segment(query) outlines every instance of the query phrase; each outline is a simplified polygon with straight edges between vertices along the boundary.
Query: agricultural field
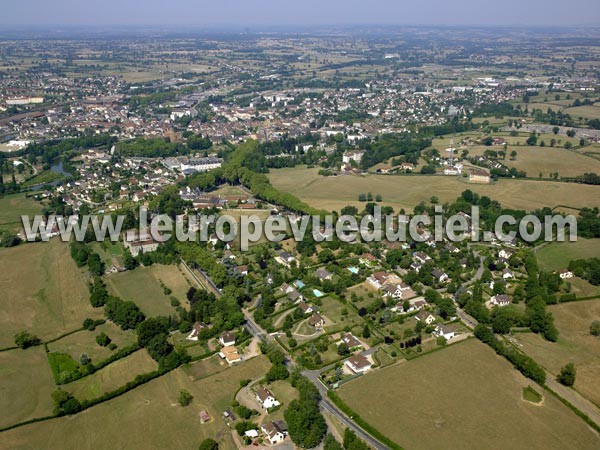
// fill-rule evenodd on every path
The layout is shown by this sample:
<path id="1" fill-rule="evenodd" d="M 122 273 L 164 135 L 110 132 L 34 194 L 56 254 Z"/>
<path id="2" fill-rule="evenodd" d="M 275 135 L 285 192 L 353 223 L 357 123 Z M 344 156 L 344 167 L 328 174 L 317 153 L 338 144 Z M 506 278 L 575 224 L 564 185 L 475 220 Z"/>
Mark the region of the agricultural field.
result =
<path id="1" fill-rule="evenodd" d="M 412 175 L 406 176 L 380 175 L 371 174 L 363 176 L 344 175 L 335 177 L 318 176 L 318 168 L 297 167 L 271 170 L 269 178 L 275 187 L 285 192 L 293 193 L 315 208 L 338 211 L 346 205 L 354 205 L 360 208 L 365 204 L 357 201 L 359 193 L 381 194 L 383 198 L 382 204 L 393 206 L 396 212 L 403 208 L 410 212 L 421 201 L 428 201 L 434 193 L 441 203 L 454 201 L 464 190 L 468 189 L 499 201 L 505 207 L 530 210 L 546 206 L 564 205 L 573 207 L 600 206 L 600 197 L 597 186 L 545 181 L 502 179 L 492 185 L 471 184 L 457 177 Z"/>
<path id="2" fill-rule="evenodd" d="M 597 405 L 600 405 L 600 385 L 598 381 L 600 377 L 600 338 L 590 335 L 589 330 L 592 321 L 600 319 L 600 300 L 590 300 L 556 305 L 549 308 L 554 317 L 554 322 L 560 333 L 558 343 L 552 343 L 545 340 L 538 335 L 527 333 L 520 333 L 513 335 L 523 350 L 554 375 L 558 374 L 563 366 L 570 362 L 575 364 L 577 371 L 577 375 L 574 388 Z"/>
<path id="3" fill-rule="evenodd" d="M 502 447 L 514 449 L 596 449 L 600 444 L 600 438 L 576 415 L 553 396 L 544 394 L 543 405 L 535 405 L 523 399 L 523 389 L 531 384 L 503 358 L 477 340 L 471 339 L 405 363 L 391 366 L 349 382 L 341 387 L 338 394 L 345 403 L 371 425 L 403 447 L 412 449 L 495 448 L 502 442 Z M 390 414 L 390 411 L 402 411 L 398 414 Z M 535 389 L 543 393 L 542 387 Z"/>
<path id="4" fill-rule="evenodd" d="M 107 334 L 112 343 L 116 344 L 119 349 L 134 344 L 137 340 L 134 330 L 123 331 L 118 326 L 111 322 L 107 322 L 99 326 L 93 331 L 84 330 L 67 336 L 49 344 L 47 349 L 51 352 L 56 352 L 70 355 L 75 361 L 79 360 L 80 356 L 84 353 L 90 357 L 95 364 L 99 363 L 107 359 L 114 352 L 97 344 L 96 337 L 101 333 Z"/>
<path id="5" fill-rule="evenodd" d="M 149 317 L 174 314 L 175 310 L 171 303 L 170 297 L 176 297 L 182 305 L 186 305 L 186 294 L 192 283 L 190 279 L 182 273 L 177 265 L 162 265 L 156 264 L 149 267 L 139 267 L 131 271 L 112 274 L 105 279 L 109 291 L 125 300 L 131 300 Z M 172 292 L 167 294 L 161 285 L 161 281 Z"/>
<path id="6" fill-rule="evenodd" d="M 560 177 L 573 177 L 591 172 L 600 173 L 600 161 L 577 152 L 557 147 L 521 146 L 519 147 L 509 147 L 508 151 L 509 155 L 512 150 L 517 151 L 517 156 L 515 160 L 511 160 L 509 156 L 501 162 L 509 167 L 513 167 L 518 170 L 526 172 L 528 177 L 537 178 L 541 172 L 543 178 L 549 178 L 551 173 L 558 173 Z M 470 150 L 470 155 L 483 155 L 486 150 L 499 150 L 498 148 L 492 147 L 478 147 Z"/>
<path id="7" fill-rule="evenodd" d="M 3 307 L 0 313 L 0 348 L 14 346 L 14 335 L 18 332 L 26 330 L 44 340 L 55 338 L 81 327 L 85 318 L 103 318 L 102 310 L 93 308 L 89 302 L 89 293 L 84 272 L 76 266 L 70 255 L 69 246 L 58 239 L 54 239 L 46 243 L 30 243 L 7 249 L 0 249 L 0 290 L 3 294 Z"/>
<path id="8" fill-rule="evenodd" d="M 600 106 L 597 104 L 593 105 L 589 105 L 568 108 L 563 111 L 569 114 L 572 118 L 577 119 L 581 118 L 588 119 L 596 119 L 600 118 Z"/>
<path id="9" fill-rule="evenodd" d="M 15 233 L 22 229 L 21 215 L 27 215 L 32 216 L 36 214 L 40 214 L 42 210 L 42 205 L 38 202 L 25 196 L 25 194 L 17 194 L 13 195 L 7 196 L 0 198 L 0 232 L 5 231 L 9 231 Z"/>
<path id="10" fill-rule="evenodd" d="M 42 345 L 24 350 L 19 349 L 0 352 L 0 411 L 0 428 L 35 418 L 47 416 L 53 414 L 53 402 L 50 396 L 55 389 L 55 384 L 45 351 Z"/>
<path id="11" fill-rule="evenodd" d="M 142 349 L 112 363 L 90 375 L 61 387 L 71 393 L 79 400 L 90 400 L 98 397 L 107 392 L 112 391 L 124 385 L 128 382 L 133 380 L 136 376 L 157 370 L 158 365 L 148 354 L 146 350 Z"/>
<path id="12" fill-rule="evenodd" d="M 212 438 L 220 442 L 220 450 L 236 450 L 230 430 L 222 418 L 222 413 L 230 404 L 241 380 L 259 378 L 268 370 L 269 364 L 265 357 L 257 357 L 220 373 L 195 382 L 180 368 L 107 402 L 103 403 L 75 416 L 54 419 L 21 427 L 3 433 L 0 449 L 58 449 L 65 450 L 96 449 L 114 449 L 117 441 L 118 447 L 132 450 L 154 448 L 167 448 L 188 449 L 197 448 L 203 439 Z M 183 408 L 176 402 L 180 389 L 187 389 L 195 397 L 189 406 Z M 201 425 L 198 414 L 202 410 L 207 410 L 213 420 Z"/>
<path id="13" fill-rule="evenodd" d="M 600 239 L 592 239 L 578 238 L 577 242 L 557 242 L 551 243 L 543 247 L 536 253 L 537 259 L 541 269 L 549 271 L 553 271 L 561 269 L 566 269 L 571 260 L 586 259 L 600 256 Z"/>

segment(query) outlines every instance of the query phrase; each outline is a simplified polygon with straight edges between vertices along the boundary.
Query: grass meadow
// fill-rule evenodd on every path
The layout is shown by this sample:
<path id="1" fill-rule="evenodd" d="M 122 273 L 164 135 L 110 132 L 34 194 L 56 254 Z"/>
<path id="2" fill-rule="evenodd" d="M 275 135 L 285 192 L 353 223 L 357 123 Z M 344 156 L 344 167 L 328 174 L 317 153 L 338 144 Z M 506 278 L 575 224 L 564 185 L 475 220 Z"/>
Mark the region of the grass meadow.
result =
<path id="1" fill-rule="evenodd" d="M 414 207 L 422 201 L 429 201 L 432 195 L 438 197 L 440 203 L 454 201 L 464 190 L 468 189 L 501 202 L 503 206 L 510 208 L 530 210 L 546 206 L 551 207 L 562 205 L 580 208 L 586 206 L 600 206 L 600 197 L 597 186 L 547 181 L 500 179 L 497 183 L 489 185 L 471 184 L 455 177 L 414 175 L 410 176 L 377 175 L 371 174 L 363 176 L 344 175 L 335 177 L 326 177 L 318 175 L 318 168 L 298 167 L 272 170 L 268 176 L 274 186 L 282 191 L 292 193 L 312 206 L 321 209 L 338 211 L 346 205 L 354 205 L 360 208 L 365 204 L 358 202 L 358 194 L 370 192 L 374 195 L 380 194 L 383 198 L 382 205 L 390 205 L 398 212 L 402 207 L 407 211 L 412 211 Z"/>
<path id="2" fill-rule="evenodd" d="M 259 378 L 269 369 L 269 361 L 264 357 L 257 357 L 217 374 L 195 381 L 186 374 L 183 368 L 178 369 L 107 402 L 101 404 L 74 416 L 54 419 L 17 428 L 3 433 L 0 448 L 16 450 L 21 449 L 73 450 L 92 449 L 96 450 L 121 448 L 131 450 L 154 448 L 166 448 L 189 449 L 197 448 L 204 438 L 212 438 L 218 441 L 220 450 L 236 450 L 230 431 L 222 417 L 223 411 L 230 406 L 241 380 Z M 180 389 L 186 389 L 195 397 L 188 407 L 182 407 L 176 402 Z M 213 420 L 205 424 L 200 423 L 199 414 L 201 410 L 207 410 Z"/>

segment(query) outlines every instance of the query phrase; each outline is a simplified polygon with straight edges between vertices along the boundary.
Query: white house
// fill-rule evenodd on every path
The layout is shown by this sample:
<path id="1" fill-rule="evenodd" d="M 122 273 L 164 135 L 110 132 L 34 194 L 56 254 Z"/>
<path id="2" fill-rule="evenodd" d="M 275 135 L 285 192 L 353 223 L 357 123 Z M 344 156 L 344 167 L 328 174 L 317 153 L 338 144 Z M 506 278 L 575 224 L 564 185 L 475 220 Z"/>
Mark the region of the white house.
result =
<path id="1" fill-rule="evenodd" d="M 559 275 L 561 279 L 568 279 L 573 278 L 574 275 L 573 272 L 563 269 L 559 271 Z"/>
<path id="2" fill-rule="evenodd" d="M 261 426 L 262 431 L 266 434 L 269 441 L 272 445 L 278 444 L 284 441 L 285 437 L 284 431 L 280 427 L 277 423 L 271 421 L 266 423 Z"/>
<path id="3" fill-rule="evenodd" d="M 371 369 L 372 364 L 364 355 L 358 354 L 351 357 L 345 361 L 345 365 L 350 368 L 353 372 L 358 374 L 360 373 L 364 373 Z"/>
<path id="4" fill-rule="evenodd" d="M 235 345 L 236 337 L 237 336 L 233 333 L 229 332 L 225 332 L 220 335 L 219 339 L 219 343 L 223 346 L 231 346 Z"/>
<path id="5" fill-rule="evenodd" d="M 415 317 L 416 320 L 424 322 L 427 325 L 431 325 L 436 320 L 435 316 L 428 312 L 429 311 L 421 310 Z"/>
<path id="6" fill-rule="evenodd" d="M 269 409 L 280 405 L 280 403 L 274 396 L 271 391 L 261 385 L 256 391 L 256 398 L 258 402 L 262 405 L 264 409 Z"/>
<path id="7" fill-rule="evenodd" d="M 443 337 L 447 340 L 449 340 L 455 337 L 456 333 L 454 328 L 447 325 L 437 325 L 435 330 L 433 334 L 439 337 Z"/>
<path id="8" fill-rule="evenodd" d="M 498 295 L 494 295 L 491 299 L 491 304 L 495 306 L 506 306 L 510 304 L 510 298 L 508 295 L 504 294 L 496 294 Z"/>

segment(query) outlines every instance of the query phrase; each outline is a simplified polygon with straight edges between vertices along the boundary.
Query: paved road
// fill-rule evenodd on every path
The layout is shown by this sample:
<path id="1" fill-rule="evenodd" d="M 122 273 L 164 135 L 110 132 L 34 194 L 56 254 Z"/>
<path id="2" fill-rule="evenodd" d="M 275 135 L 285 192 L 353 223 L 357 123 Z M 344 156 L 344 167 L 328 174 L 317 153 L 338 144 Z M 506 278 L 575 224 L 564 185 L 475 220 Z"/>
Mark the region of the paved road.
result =
<path id="1" fill-rule="evenodd" d="M 571 388 L 562 385 L 556 381 L 554 376 L 547 371 L 546 372 L 546 384 L 550 389 L 573 405 L 576 408 L 588 416 L 588 418 L 600 426 L 600 410 L 593 404 L 576 391 Z"/>
<path id="2" fill-rule="evenodd" d="M 320 381 L 319 377 L 320 373 L 333 366 L 329 366 L 319 370 L 305 371 L 301 373 L 314 384 L 321 394 L 321 409 L 327 411 L 331 414 L 345 426 L 353 431 L 372 448 L 376 450 L 389 450 L 389 447 L 384 445 L 367 433 L 349 418 L 331 402 L 327 396 L 327 387 Z"/>

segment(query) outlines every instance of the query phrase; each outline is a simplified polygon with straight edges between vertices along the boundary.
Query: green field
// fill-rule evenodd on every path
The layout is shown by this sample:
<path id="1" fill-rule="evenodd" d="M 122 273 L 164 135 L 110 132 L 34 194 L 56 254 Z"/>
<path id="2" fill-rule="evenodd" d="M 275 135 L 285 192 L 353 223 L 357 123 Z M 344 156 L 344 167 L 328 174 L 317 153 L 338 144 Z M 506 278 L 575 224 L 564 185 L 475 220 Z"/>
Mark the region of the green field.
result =
<path id="1" fill-rule="evenodd" d="M 113 343 L 114 343 L 120 348 L 128 346 L 136 342 L 136 336 L 133 330 L 123 331 L 111 321 L 99 326 L 93 331 L 84 330 L 70 335 L 47 345 L 50 352 L 57 352 L 69 354 L 77 362 L 83 352 L 90 357 L 95 364 L 107 359 L 113 352 L 106 347 L 102 347 L 96 343 L 96 336 L 103 332 L 107 334 Z"/>
<path id="2" fill-rule="evenodd" d="M 574 107 L 568 108 L 564 110 L 564 112 L 570 114 L 573 118 L 577 119 L 581 117 L 585 119 L 595 119 L 600 118 L 600 106 L 597 106 L 598 104 L 592 106 L 590 105 Z"/>
<path id="3" fill-rule="evenodd" d="M 2 311 L 0 311 L 0 347 L 14 346 L 14 335 L 18 332 L 26 330 L 44 340 L 55 338 L 65 333 L 80 328 L 85 318 L 99 318 L 103 316 L 101 309 L 93 309 L 89 302 L 89 293 L 84 272 L 77 268 L 70 255 L 68 244 L 55 239 L 47 243 L 30 243 L 7 249 L 0 249 L 0 292 L 2 292 Z"/>
<path id="4" fill-rule="evenodd" d="M 554 375 L 558 374 L 561 368 L 569 362 L 573 362 L 578 370 L 574 388 L 590 400 L 600 405 L 600 352 L 600 339 L 589 334 L 590 323 L 595 320 L 600 320 L 600 300 L 589 300 L 585 301 L 561 304 L 549 307 L 555 319 L 555 323 L 560 333 L 558 343 L 552 343 L 545 340 L 538 335 L 529 333 L 519 333 L 514 336 L 523 346 L 523 350 Z"/>
<path id="5" fill-rule="evenodd" d="M 0 198 L 0 231 L 9 231 L 15 233 L 19 231 L 22 227 L 21 219 L 21 215 L 31 215 L 40 214 L 43 206 L 38 202 L 30 198 L 25 197 L 25 194 L 16 194 Z"/>
<path id="6" fill-rule="evenodd" d="M 53 411 L 52 393 L 55 389 L 54 379 L 44 350 L 41 346 L 24 350 L 20 349 L 0 352 L 0 412 L 0 428 L 31 419 L 51 415 Z"/>
<path id="7" fill-rule="evenodd" d="M 139 267 L 133 270 L 120 273 L 112 274 L 106 278 L 107 286 L 111 292 L 125 300 L 131 300 L 149 317 L 175 314 L 175 310 L 170 303 L 170 297 L 175 296 L 184 306 L 186 302 L 186 293 L 191 285 L 186 277 L 179 271 L 179 267 L 175 265 L 160 265 L 156 264 L 149 267 Z M 172 290 L 171 294 L 166 295 L 160 284 L 161 280 L 167 288 Z"/>
<path id="8" fill-rule="evenodd" d="M 220 442 L 220 450 L 236 450 L 230 431 L 222 418 L 222 413 L 230 404 L 241 380 L 259 378 L 268 370 L 269 364 L 265 357 L 258 357 L 199 381 L 192 381 L 182 369 L 178 369 L 125 394 L 74 416 L 54 419 L 14 429 L 3 433 L 0 448 L 16 450 L 32 449 L 59 450 L 104 449 L 111 450 L 118 448 L 131 450 L 160 449 L 196 449 L 204 438 L 213 438 Z M 185 388 L 195 396 L 190 406 L 182 408 L 177 402 L 178 391 Z M 202 425 L 198 416 L 200 410 L 207 410 L 213 419 L 208 423 Z"/>
<path id="9" fill-rule="evenodd" d="M 597 186 L 545 181 L 503 179 L 492 185 L 470 184 L 454 177 L 436 176 L 395 176 L 379 175 L 324 177 L 318 175 L 318 168 L 297 167 L 271 170 L 269 178 L 274 186 L 282 191 L 292 193 L 315 208 L 338 211 L 343 207 L 350 204 L 364 208 L 364 203 L 357 202 L 359 193 L 371 192 L 374 196 L 380 194 L 383 198 L 382 204 L 393 206 L 397 212 L 402 208 L 410 212 L 420 201 L 429 201 L 432 195 L 436 195 L 441 203 L 454 201 L 464 190 L 468 189 L 501 202 L 504 207 L 530 210 L 546 206 L 566 205 L 575 207 L 600 206 L 600 197 Z"/>
<path id="10" fill-rule="evenodd" d="M 600 438 L 576 415 L 553 396 L 546 396 L 543 405 L 535 405 L 522 399 L 523 388 L 531 384 L 504 359 L 480 342 L 472 339 L 402 364 L 393 365 L 345 384 L 339 390 L 339 395 L 343 401 L 366 421 L 392 440 L 407 449 L 444 449 L 467 448 L 491 449 L 495 448 L 518 449 L 597 449 L 600 445 Z"/>
<path id="11" fill-rule="evenodd" d="M 573 151 L 557 147 L 549 147 L 546 141 L 546 147 L 530 146 L 509 147 L 507 159 L 500 161 L 509 167 L 513 167 L 518 170 L 526 172 L 528 177 L 538 178 L 541 172 L 543 178 L 549 178 L 551 173 L 558 173 L 560 177 L 573 177 L 591 172 L 600 173 L 600 161 Z M 489 149 L 498 150 L 498 148 L 492 147 L 478 147 L 474 150 L 469 151 L 471 155 L 483 155 L 484 151 Z M 517 152 L 517 157 L 513 162 L 509 155 L 513 150 Z"/>
<path id="12" fill-rule="evenodd" d="M 63 389 L 71 393 L 79 400 L 90 400 L 101 396 L 103 393 L 112 391 L 124 385 L 139 375 L 151 372 L 157 369 L 158 365 L 148 354 L 146 350 L 140 350 L 130 355 L 116 361 L 89 376 L 63 386 Z"/>
<path id="13" fill-rule="evenodd" d="M 537 259 L 541 269 L 551 271 L 568 268 L 569 261 L 579 259 L 586 259 L 594 257 L 600 257 L 600 239 L 592 239 L 578 238 L 577 242 L 556 242 L 545 246 L 536 253 Z"/>

